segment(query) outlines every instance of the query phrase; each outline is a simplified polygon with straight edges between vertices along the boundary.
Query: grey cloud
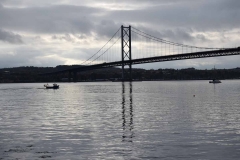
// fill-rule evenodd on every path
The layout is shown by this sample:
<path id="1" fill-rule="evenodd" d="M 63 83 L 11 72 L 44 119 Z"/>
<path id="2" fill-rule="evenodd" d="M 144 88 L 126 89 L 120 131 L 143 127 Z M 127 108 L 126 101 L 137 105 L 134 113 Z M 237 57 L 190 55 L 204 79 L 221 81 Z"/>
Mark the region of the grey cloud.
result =
<path id="1" fill-rule="evenodd" d="M 126 4 L 128 3 L 137 5 L 144 4 L 150 4 L 140 9 L 126 10 L 117 10 L 119 11 L 96 8 L 94 4 L 100 1 L 91 1 L 93 7 L 66 5 L 50 5 L 46 7 L 9 8 L 5 8 L 0 11 L 0 18 L 1 22 L 0 27 L 15 30 L 37 33 L 51 33 L 55 34 L 60 33 L 81 33 L 90 34 L 91 32 L 95 32 L 101 35 L 105 35 L 109 37 L 121 24 L 132 24 L 138 26 L 139 24 L 157 26 L 156 30 L 161 30 L 181 28 L 190 28 L 199 31 L 220 31 L 226 29 L 239 28 L 240 24 L 236 17 L 240 14 L 240 10 L 236 9 L 239 4 L 238 0 L 231 0 L 227 1 L 223 0 L 211 0 L 213 1 L 202 0 L 197 2 L 188 0 L 171 0 L 169 1 L 165 0 L 159 1 L 155 0 L 151 1 L 143 0 L 138 1 L 134 0 L 129 2 L 125 1 L 118 2 L 116 3 Z M 109 3 L 112 1 L 106 0 L 100 2 L 105 2 Z M 88 1 L 83 1 L 82 4 L 83 5 Z M 25 1 L 26 4 L 29 1 Z"/>
<path id="2" fill-rule="evenodd" d="M 51 37 L 53 41 L 54 40 L 58 40 L 63 41 L 61 40 L 68 42 L 75 43 L 80 41 L 87 40 L 87 36 L 84 34 L 72 34 L 68 33 L 67 35 L 67 33 L 63 35 L 54 35 Z"/>
<path id="3" fill-rule="evenodd" d="M 0 11 L 0 21 L 1 19 L 0 27 L 5 28 L 12 29 L 10 30 L 25 31 L 35 33 L 64 33 L 69 32 L 73 33 L 77 32 L 90 33 L 93 28 L 93 17 L 92 19 L 94 13 L 101 13 L 100 9 L 92 8 L 91 7 L 63 5 L 56 5 L 58 6 L 43 7 L 21 8 L 5 8 Z"/>
<path id="4" fill-rule="evenodd" d="M 85 60 L 89 58 L 91 55 L 92 57 L 92 54 L 96 53 L 96 52 L 99 48 L 84 49 L 78 48 L 74 48 L 71 53 L 61 52 L 59 55 L 64 58 L 68 58 L 81 60 Z"/>
<path id="5" fill-rule="evenodd" d="M 167 29 L 163 29 L 159 31 L 157 31 L 154 29 L 142 26 L 138 26 L 137 29 L 146 33 L 154 36 L 155 37 L 163 39 L 173 41 L 171 42 L 183 43 L 187 43 L 191 42 L 192 43 L 195 39 L 197 37 L 195 37 L 190 34 L 194 32 L 191 29 L 187 28 L 179 28 Z M 136 35 L 138 35 L 134 32 L 133 33 L 134 37 Z M 134 31 L 136 31 L 134 28 L 135 28 L 134 26 L 133 30 Z"/>
<path id="6" fill-rule="evenodd" d="M 207 41 L 208 39 L 202 34 L 198 34 L 197 33 L 196 38 L 202 41 Z"/>
<path id="7" fill-rule="evenodd" d="M 45 58 L 44 56 L 52 54 L 56 54 L 56 53 L 47 48 L 43 49 L 40 50 L 28 47 L 20 47 L 22 48 L 16 47 L 18 48 L 14 48 L 14 49 L 10 55 L 7 50 L 1 50 L 0 53 L 0 68 L 9 67 L 29 66 L 55 66 L 60 64 L 64 64 L 64 62 L 62 60 L 54 58 Z"/>
<path id="8" fill-rule="evenodd" d="M 57 40 L 64 40 L 68 42 L 75 42 L 74 36 L 73 38 L 71 34 L 66 34 L 63 36 L 58 36 L 54 35 L 53 34 L 52 39 Z"/>
<path id="9" fill-rule="evenodd" d="M 120 28 L 122 24 L 118 22 L 116 22 L 112 20 L 102 19 L 104 20 L 102 20 L 98 23 L 95 24 L 95 30 L 98 34 L 99 38 L 100 37 L 99 39 L 104 37 L 108 39 L 110 38 L 108 37 L 112 37 L 115 32 Z"/>
<path id="10" fill-rule="evenodd" d="M 240 0 L 200 0 L 196 1 L 190 0 L 133 0 L 129 1 L 125 0 L 120 1 L 106 0 L 101 1 L 97 0 L 50 0 L 33 1 L 25 0 L 0 0 L 0 27 L 2 32 L 5 36 L 5 42 L 14 43 L 18 42 L 13 38 L 17 38 L 19 43 L 22 42 L 22 36 L 14 33 L 26 33 L 35 34 L 41 36 L 44 34 L 56 35 L 51 38 L 75 43 L 75 41 L 85 41 L 90 43 L 91 39 L 96 39 L 100 41 L 107 41 L 117 30 L 122 25 L 131 25 L 159 38 L 167 39 L 176 42 L 189 44 L 193 44 L 195 40 L 204 42 L 209 41 L 203 34 L 192 34 L 198 32 L 221 32 L 227 30 L 239 29 L 240 25 L 239 17 L 240 13 Z M 94 54 L 96 49 L 90 50 L 81 48 L 74 49 L 68 54 L 59 54 L 59 56 L 80 59 L 87 58 Z M 39 56 L 50 51 L 41 48 L 45 47 L 40 44 L 39 49 Z M 111 10 L 102 4 L 109 4 L 114 5 L 115 9 L 120 6 L 119 10 Z M 11 36 L 10 40 L 6 41 L 6 35 Z M 188 62 L 181 61 L 182 66 Z M 239 43 L 239 40 L 234 40 L 234 43 Z M 26 50 L 26 56 L 31 53 Z M 23 59 L 23 63 L 30 64 Z M 51 63 L 44 60 L 44 64 Z M 0 36 L 0 40 L 3 41 L 3 36 Z M 227 39 L 223 36 L 218 39 Z M 92 48 L 87 45 L 85 45 L 86 48 Z M 47 41 L 43 43 L 48 45 Z M 13 62 L 11 63 L 17 63 L 17 60 Z M 17 53 L 20 55 L 20 51 Z"/>
<path id="11" fill-rule="evenodd" d="M 184 27 L 188 27 L 200 31 L 206 31 L 210 30 L 213 31 L 217 31 L 225 29 L 237 28 L 240 26 L 240 22 L 238 21 L 236 16 L 240 14 L 240 10 L 230 8 L 225 6 L 234 0 L 227 1 L 221 0 L 217 0 L 209 1 L 203 0 L 198 2 L 192 1 L 193 2 L 187 1 L 183 1 L 183 3 L 176 3 L 169 5 L 152 6 L 143 9 L 124 11 L 114 11 L 109 17 L 114 17 L 119 20 L 131 23 L 131 22 L 140 23 L 138 24 L 144 23 L 147 25 L 152 25 L 159 26 L 159 29 L 168 28 Z M 236 1 L 237 5 L 240 3 Z"/>
<path id="12" fill-rule="evenodd" d="M 87 36 L 84 34 L 80 34 L 82 35 L 74 35 L 75 37 L 81 40 L 86 39 L 87 39 Z"/>
<path id="13" fill-rule="evenodd" d="M 227 0 L 229 1 L 224 0 L 226 1 L 222 0 L 219 2 L 223 2 L 221 3 L 223 4 L 218 6 L 220 12 L 223 8 L 223 10 L 229 10 L 229 9 L 233 11 L 234 10 L 239 10 L 240 6 L 240 1 L 238 0 Z M 215 1 L 216 3 L 218 2 L 216 1 Z"/>
<path id="14" fill-rule="evenodd" d="M 191 2 L 193 0 L 150 0 L 152 1 L 146 0 L 130 0 L 132 1 L 127 0 L 123 0 L 119 1 L 115 0 L 100 0 L 102 1 L 96 0 L 80 0 L 82 1 L 76 0 L 67 0 L 69 1 L 61 0 L 50 0 L 52 1 L 46 0 L 37 1 L 21 0 L 0 0 L 3 1 L 5 5 L 16 7 L 23 6 L 47 6 L 55 4 L 67 4 L 84 5 L 104 4 L 113 5 L 122 5 L 126 7 L 131 6 L 137 6 L 156 5 L 160 5 L 178 3 L 182 3 L 183 1 L 187 1 Z M 137 4 L 139 5 L 136 5 Z"/>
<path id="15" fill-rule="evenodd" d="M 0 0 L 0 5 L 1 7 L 3 3 L 7 1 L 5 0 Z"/>
<path id="16" fill-rule="evenodd" d="M 172 41 L 181 43 L 193 41 L 194 37 L 193 37 L 190 35 L 191 31 L 187 31 L 183 29 L 179 29 L 179 28 L 177 29 L 169 30 L 165 30 L 160 33 L 162 33 L 162 37 L 168 39 Z"/>
<path id="17" fill-rule="evenodd" d="M 6 42 L 14 44 L 21 44 L 23 43 L 22 38 L 22 36 L 18 34 L 13 34 L 15 33 L 5 31 L 1 29 L 0 30 L 0 40 Z"/>

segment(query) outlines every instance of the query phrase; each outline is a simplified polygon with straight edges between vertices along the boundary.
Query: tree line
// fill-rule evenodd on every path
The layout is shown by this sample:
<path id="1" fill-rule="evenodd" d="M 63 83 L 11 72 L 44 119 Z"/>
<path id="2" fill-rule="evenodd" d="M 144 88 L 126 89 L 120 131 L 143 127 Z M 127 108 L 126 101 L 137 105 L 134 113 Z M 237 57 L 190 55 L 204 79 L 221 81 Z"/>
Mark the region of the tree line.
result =
<path id="1" fill-rule="evenodd" d="M 62 66 L 50 67 L 39 67 L 29 66 L 10 68 L 4 68 L 0 69 L 0 83 L 20 83 L 43 82 L 49 82 L 74 81 L 97 81 L 118 80 L 122 78 L 122 72 L 121 68 L 110 68 L 93 70 L 82 72 L 76 73 L 74 78 L 72 74 L 70 78 L 68 73 L 64 73 L 53 75 L 46 75 L 44 76 L 40 74 L 68 69 L 76 67 L 80 67 L 76 65 L 68 66 L 70 65 L 60 65 Z M 145 81 L 154 80 L 199 80 L 222 79 L 220 80 L 229 79 L 240 79 L 240 68 L 226 69 L 214 69 L 206 70 L 208 69 L 202 70 L 193 68 L 177 69 L 173 69 L 169 68 L 165 69 L 152 69 L 148 70 L 144 69 L 138 69 L 134 68 L 132 71 L 132 78 L 136 80 L 147 80 Z M 128 70 L 126 69 L 127 74 Z"/>

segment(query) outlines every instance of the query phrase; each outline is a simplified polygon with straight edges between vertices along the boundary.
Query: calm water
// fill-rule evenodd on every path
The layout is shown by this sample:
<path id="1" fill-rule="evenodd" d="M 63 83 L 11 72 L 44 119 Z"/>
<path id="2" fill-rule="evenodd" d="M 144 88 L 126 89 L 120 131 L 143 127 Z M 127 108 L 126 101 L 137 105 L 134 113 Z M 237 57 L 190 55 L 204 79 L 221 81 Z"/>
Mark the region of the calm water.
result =
<path id="1" fill-rule="evenodd" d="M 240 81 L 225 81 L 221 84 L 209 84 L 208 81 L 172 81 L 170 82 L 142 82 L 124 83 L 120 82 L 82 83 L 62 83 L 59 90 L 50 90 L 42 89 L 43 84 L 0 84 L 0 159 L 51 159 L 88 159 L 92 160 L 99 159 L 153 159 L 172 160 L 179 159 L 184 160 L 188 159 L 195 160 L 240 160 Z"/>

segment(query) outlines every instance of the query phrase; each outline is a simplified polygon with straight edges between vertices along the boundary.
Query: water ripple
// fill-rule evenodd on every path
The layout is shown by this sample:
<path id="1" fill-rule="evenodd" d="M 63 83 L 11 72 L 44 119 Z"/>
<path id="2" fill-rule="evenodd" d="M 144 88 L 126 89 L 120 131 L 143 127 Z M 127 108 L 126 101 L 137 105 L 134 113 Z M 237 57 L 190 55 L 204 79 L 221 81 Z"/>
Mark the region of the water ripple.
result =
<path id="1" fill-rule="evenodd" d="M 240 156 L 239 148 L 240 144 L 239 138 L 240 130 L 239 118 L 240 112 L 239 105 L 240 85 L 240 81 L 225 81 L 220 85 L 214 85 L 210 84 L 206 81 L 175 81 L 170 82 L 144 82 L 124 83 L 120 82 L 113 83 L 109 82 L 93 83 L 64 83 L 60 84 L 61 88 L 57 90 L 50 90 L 40 89 L 44 84 L 0 84 L 0 110 L 0 159 L 97 159 L 162 159 L 166 160 L 175 159 L 200 159 L 227 160 L 225 159 L 237 160 Z"/>

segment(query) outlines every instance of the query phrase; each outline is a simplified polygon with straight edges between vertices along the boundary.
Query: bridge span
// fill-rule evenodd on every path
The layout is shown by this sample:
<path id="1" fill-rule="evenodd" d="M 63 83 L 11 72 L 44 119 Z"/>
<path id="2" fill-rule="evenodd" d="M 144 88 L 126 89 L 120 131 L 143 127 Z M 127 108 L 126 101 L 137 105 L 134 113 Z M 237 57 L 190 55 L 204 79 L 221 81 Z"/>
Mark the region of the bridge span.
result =
<path id="1" fill-rule="evenodd" d="M 215 51 L 197 52 L 191 53 L 172 55 L 162 56 L 143 58 L 139 59 L 129 60 L 124 61 L 124 65 L 132 65 L 148 63 L 161 62 L 170 61 L 181 60 L 190 59 L 203 58 L 216 57 L 223 56 L 240 55 L 240 48 L 229 48 L 231 49 L 213 50 Z M 88 66 L 78 67 L 70 69 L 58 71 L 57 72 L 45 73 L 46 75 L 49 74 L 55 74 L 67 72 L 81 72 L 85 71 L 111 67 L 122 66 L 123 61 L 117 61 L 115 62 L 110 62 L 106 63 L 106 62 L 99 64 L 90 65 Z"/>
<path id="2" fill-rule="evenodd" d="M 104 68 L 120 66 L 122 67 L 122 80 L 126 79 L 131 80 L 132 78 L 132 65 L 148 63 L 160 62 L 181 60 L 202 58 L 215 57 L 225 56 L 240 55 L 240 47 L 236 48 L 213 48 L 201 47 L 186 45 L 165 40 L 150 35 L 144 32 L 130 26 L 128 27 L 121 26 L 117 32 L 113 36 L 98 52 L 93 55 L 88 59 L 81 64 L 79 64 L 84 66 L 50 73 L 45 73 L 45 75 L 50 74 L 55 74 L 67 72 L 72 73 L 82 72 L 84 71 Z M 134 53 L 133 53 L 132 45 L 134 42 Z M 146 50 L 142 51 L 141 47 Z M 129 66 L 126 70 L 125 66 Z M 126 74 L 130 77 L 125 77 Z M 115 46 L 117 49 L 113 50 Z M 119 55 L 120 58 L 116 59 Z M 125 73 L 128 72 L 128 74 Z"/>

